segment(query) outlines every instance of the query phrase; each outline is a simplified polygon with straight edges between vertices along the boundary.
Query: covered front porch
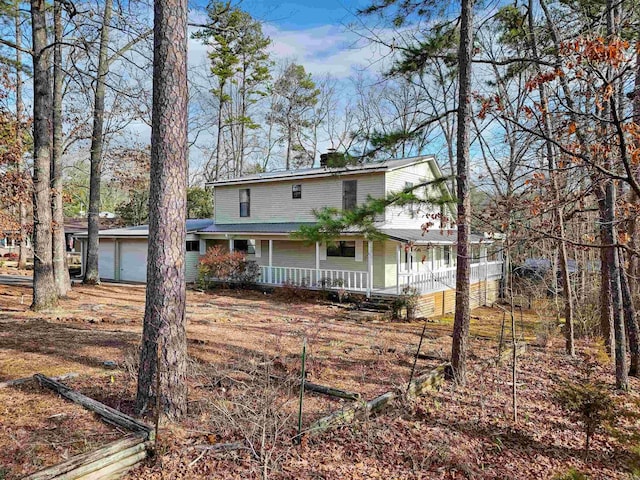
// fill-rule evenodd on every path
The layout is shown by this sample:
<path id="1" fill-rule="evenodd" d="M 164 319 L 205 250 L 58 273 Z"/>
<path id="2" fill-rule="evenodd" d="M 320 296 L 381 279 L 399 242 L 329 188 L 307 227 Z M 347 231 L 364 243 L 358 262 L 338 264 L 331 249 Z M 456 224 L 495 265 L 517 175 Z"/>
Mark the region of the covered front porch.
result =
<path id="1" fill-rule="evenodd" d="M 395 238 L 373 241 L 346 235 L 328 244 L 323 242 L 310 243 L 299 240 L 293 240 L 287 236 L 237 235 L 204 235 L 201 241 L 201 254 L 214 245 L 245 252 L 248 259 L 256 262 L 259 267 L 258 284 L 273 286 L 287 285 L 302 288 L 343 290 L 371 295 L 400 295 L 406 287 L 414 287 L 419 294 L 425 294 L 455 289 L 456 277 L 456 249 L 452 242 L 440 239 L 440 244 L 427 239 L 420 242 Z M 502 263 L 499 251 L 494 251 L 490 245 L 477 242 L 472 248 L 471 283 L 502 278 Z"/>

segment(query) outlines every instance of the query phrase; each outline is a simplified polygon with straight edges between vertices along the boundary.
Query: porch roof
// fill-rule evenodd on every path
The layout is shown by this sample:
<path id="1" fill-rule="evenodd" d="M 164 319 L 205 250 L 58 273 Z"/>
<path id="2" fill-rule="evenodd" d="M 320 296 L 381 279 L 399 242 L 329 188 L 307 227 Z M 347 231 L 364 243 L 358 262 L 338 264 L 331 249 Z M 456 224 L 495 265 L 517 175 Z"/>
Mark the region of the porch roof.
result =
<path id="1" fill-rule="evenodd" d="M 204 234 L 208 233 L 223 234 L 249 234 L 253 233 L 258 234 L 283 234 L 287 235 L 298 230 L 302 226 L 312 226 L 316 224 L 312 222 L 287 222 L 283 223 L 253 223 L 231 224 L 218 224 L 214 223 L 203 229 L 198 232 Z M 357 230 L 344 231 L 345 234 L 358 234 Z"/>
<path id="2" fill-rule="evenodd" d="M 302 226 L 312 226 L 316 224 L 312 222 L 289 222 L 285 223 L 254 223 L 232 224 L 219 224 L 213 223 L 197 232 L 201 234 L 255 234 L 278 235 L 287 235 L 298 230 Z M 393 240 L 401 242 L 412 242 L 418 245 L 435 244 L 454 244 L 457 239 L 457 235 L 456 230 L 442 230 L 436 229 L 429 231 L 425 231 L 418 229 L 380 228 L 380 232 Z M 471 234 L 470 239 L 472 243 L 487 243 L 489 242 L 483 235 Z M 360 232 L 355 228 L 341 232 L 345 235 L 356 235 Z"/>
<path id="3" fill-rule="evenodd" d="M 381 229 L 380 231 L 389 237 L 390 239 L 405 242 L 411 242 L 418 245 L 433 244 L 454 244 L 457 240 L 457 230 L 450 229 L 444 230 L 436 229 L 424 231 L 421 229 L 400 229 L 395 228 L 391 229 Z M 475 234 L 470 234 L 470 242 L 475 244 L 484 243 L 491 243 L 491 241 L 486 239 L 483 235 Z"/>

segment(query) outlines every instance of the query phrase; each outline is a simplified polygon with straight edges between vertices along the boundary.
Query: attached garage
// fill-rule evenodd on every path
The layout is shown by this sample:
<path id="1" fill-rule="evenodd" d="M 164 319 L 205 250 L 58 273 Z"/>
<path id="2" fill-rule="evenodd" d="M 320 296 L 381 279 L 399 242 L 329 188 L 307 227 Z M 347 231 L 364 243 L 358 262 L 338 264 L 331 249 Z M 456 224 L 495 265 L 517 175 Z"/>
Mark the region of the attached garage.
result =
<path id="1" fill-rule="evenodd" d="M 145 240 L 127 240 L 123 239 L 119 241 L 120 259 L 120 273 L 119 280 L 123 281 L 142 282 L 146 282 L 147 266 L 147 256 L 148 242 Z"/>
<path id="2" fill-rule="evenodd" d="M 126 282 L 146 282 L 147 271 L 148 225 L 105 230 L 100 230 L 99 247 L 99 271 L 101 279 Z M 212 224 L 213 220 L 187 220 L 185 271 L 187 283 L 196 281 L 199 260 L 201 251 L 199 237 L 196 232 L 207 227 Z M 80 241 L 82 261 L 82 276 L 84 273 L 84 267 L 86 260 L 86 252 L 87 232 L 82 232 L 74 236 Z"/>
<path id="3" fill-rule="evenodd" d="M 101 278 L 110 279 L 115 279 L 115 239 L 100 239 L 99 248 L 99 274 Z"/>

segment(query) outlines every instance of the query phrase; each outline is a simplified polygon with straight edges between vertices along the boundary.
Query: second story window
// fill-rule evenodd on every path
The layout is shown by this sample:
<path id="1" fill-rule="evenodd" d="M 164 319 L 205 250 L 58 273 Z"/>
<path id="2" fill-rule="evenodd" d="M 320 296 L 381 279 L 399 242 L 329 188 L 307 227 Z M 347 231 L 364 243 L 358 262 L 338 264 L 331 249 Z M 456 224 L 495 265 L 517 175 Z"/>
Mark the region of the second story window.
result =
<path id="1" fill-rule="evenodd" d="M 239 205 L 240 217 L 250 217 L 250 189 L 239 189 Z"/>
<path id="2" fill-rule="evenodd" d="M 295 199 L 301 199 L 302 194 L 301 185 L 302 184 L 294 184 L 296 185 L 292 185 L 292 198 Z"/>
<path id="3" fill-rule="evenodd" d="M 357 202 L 357 180 L 344 180 L 343 183 L 343 210 L 351 210 L 355 209 Z"/>

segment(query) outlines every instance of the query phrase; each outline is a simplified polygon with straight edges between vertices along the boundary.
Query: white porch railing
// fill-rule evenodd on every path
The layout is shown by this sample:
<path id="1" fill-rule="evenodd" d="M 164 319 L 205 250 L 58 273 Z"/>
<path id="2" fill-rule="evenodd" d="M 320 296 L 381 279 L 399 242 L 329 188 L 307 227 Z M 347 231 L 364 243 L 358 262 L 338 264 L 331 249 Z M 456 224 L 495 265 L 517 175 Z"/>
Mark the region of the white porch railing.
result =
<path id="1" fill-rule="evenodd" d="M 260 275 L 257 282 L 262 284 L 275 285 L 289 284 L 295 286 L 310 288 L 318 288 L 335 289 L 342 288 L 352 291 L 367 291 L 369 284 L 369 276 L 367 271 L 353 271 L 290 267 L 268 266 L 260 266 Z"/>
<path id="2" fill-rule="evenodd" d="M 455 290 L 456 280 L 456 267 L 450 267 L 445 269 L 441 269 L 434 271 L 429 270 L 418 272 L 400 272 L 396 293 L 400 293 L 404 287 L 411 286 L 418 289 L 422 294 L 431 293 L 452 289 Z M 503 262 L 499 261 L 487 262 L 471 264 L 470 280 L 472 284 L 480 281 L 497 279 L 502 277 Z"/>
<path id="3" fill-rule="evenodd" d="M 350 291 L 369 292 L 369 274 L 365 271 L 357 271 L 271 266 L 260 266 L 260 275 L 256 283 L 271 285 L 281 285 L 288 284 L 299 287 L 317 289 L 336 289 L 343 288 Z M 389 288 L 379 290 L 383 292 L 400 294 L 405 286 L 411 286 L 417 288 L 421 294 L 438 292 L 455 288 L 456 280 L 456 267 L 450 267 L 445 269 L 407 272 L 400 272 L 398 276 L 398 285 L 390 290 Z M 503 265 L 501 261 L 472 264 L 470 275 L 471 283 L 501 278 Z"/>

